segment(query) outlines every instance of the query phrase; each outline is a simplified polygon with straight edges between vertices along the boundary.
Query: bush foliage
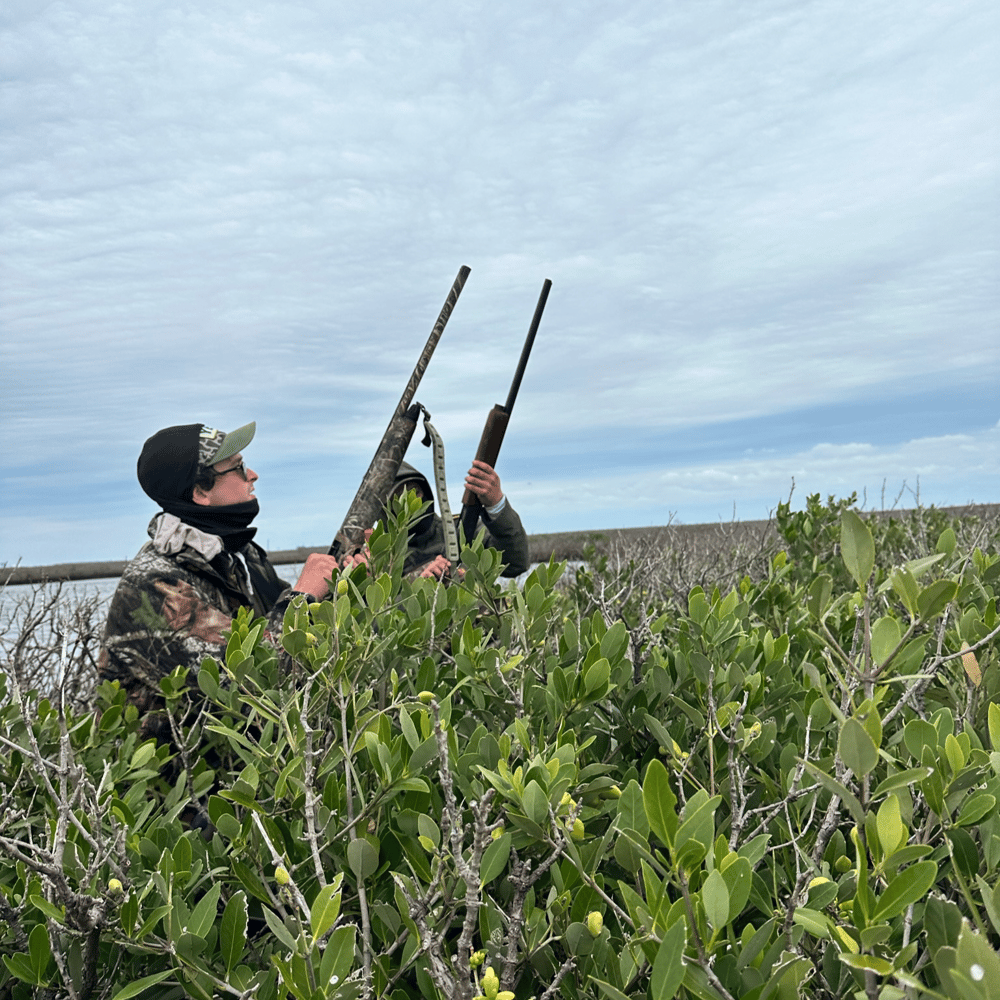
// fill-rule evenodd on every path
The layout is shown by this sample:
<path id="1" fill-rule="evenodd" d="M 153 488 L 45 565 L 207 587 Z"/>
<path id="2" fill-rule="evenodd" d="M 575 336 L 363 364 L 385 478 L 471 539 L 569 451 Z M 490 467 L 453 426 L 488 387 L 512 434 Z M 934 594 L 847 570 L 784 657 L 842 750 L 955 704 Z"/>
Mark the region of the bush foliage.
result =
<path id="1" fill-rule="evenodd" d="M 996 642 L 1000 563 L 996 525 L 953 521 L 933 510 L 893 518 L 862 518 L 849 500 L 810 498 L 805 512 L 777 511 L 781 542 L 756 574 L 728 590 L 698 585 L 683 597 L 657 584 L 643 559 L 597 557 L 571 575 L 558 563 L 537 566 L 515 589 L 498 585 L 499 556 L 478 542 L 463 551 L 464 581 L 447 586 L 401 575 L 405 530 L 379 527 L 371 538 L 372 565 L 343 574 L 324 603 L 294 602 L 277 637 L 244 612 L 234 620 L 224 662 L 206 659 L 195 677 L 176 670 L 162 684 L 173 741 L 150 740 L 121 689 L 105 683 L 88 711 L 30 689 L 10 670 L 0 692 L 0 998 L 449 998 L 784 1000 L 797 996 L 985 1000 L 1000 981 L 1000 713 Z"/>

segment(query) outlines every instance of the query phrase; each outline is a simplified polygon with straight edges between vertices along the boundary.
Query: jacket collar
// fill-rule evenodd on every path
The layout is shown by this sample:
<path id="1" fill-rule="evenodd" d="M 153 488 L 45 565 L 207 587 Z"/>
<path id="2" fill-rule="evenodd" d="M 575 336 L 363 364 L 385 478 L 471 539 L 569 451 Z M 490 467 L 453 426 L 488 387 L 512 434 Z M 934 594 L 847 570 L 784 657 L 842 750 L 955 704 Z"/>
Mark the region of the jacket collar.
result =
<path id="1" fill-rule="evenodd" d="M 193 550 L 209 562 L 223 550 L 224 546 L 222 538 L 199 529 L 187 524 L 174 515 L 167 513 L 159 513 L 151 520 L 148 530 L 153 546 L 157 552 L 166 555 L 176 555 L 185 547 Z"/>

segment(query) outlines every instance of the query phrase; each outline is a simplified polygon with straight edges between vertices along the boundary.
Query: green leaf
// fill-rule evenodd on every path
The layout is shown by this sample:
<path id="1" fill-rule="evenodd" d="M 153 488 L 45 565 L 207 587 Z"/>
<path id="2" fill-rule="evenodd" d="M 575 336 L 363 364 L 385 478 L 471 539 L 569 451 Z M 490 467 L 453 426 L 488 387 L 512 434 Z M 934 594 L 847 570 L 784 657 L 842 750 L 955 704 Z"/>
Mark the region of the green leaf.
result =
<path id="1" fill-rule="evenodd" d="M 993 812 L 996 806 L 996 798 L 992 795 L 985 792 L 977 792 L 964 801 L 955 822 L 956 826 L 968 826 L 979 822 L 989 814 Z"/>
<path id="2" fill-rule="evenodd" d="M 334 883 L 321 888 L 313 901 L 310 911 L 310 927 L 314 940 L 320 939 L 335 923 L 339 915 L 341 904 L 340 882 L 338 878 Z"/>
<path id="3" fill-rule="evenodd" d="M 212 885 L 194 909 L 188 922 L 187 932 L 203 939 L 215 922 L 217 915 L 217 907 L 221 892 L 222 884 L 217 882 Z"/>
<path id="4" fill-rule="evenodd" d="M 564 944 L 570 953 L 577 956 L 590 956 L 595 948 L 595 940 L 584 923 L 577 920 L 568 925 L 563 936 Z"/>
<path id="5" fill-rule="evenodd" d="M 511 833 L 505 833 L 488 845 L 483 853 L 480 871 L 481 884 L 486 885 L 501 874 L 507 866 L 511 850 L 512 838 Z"/>
<path id="6" fill-rule="evenodd" d="M 940 614 L 955 597 L 958 590 L 958 584 L 951 580 L 938 580 L 921 591 L 918 600 L 918 607 L 921 619 L 926 620 Z"/>
<path id="7" fill-rule="evenodd" d="M 873 741 L 861 723 L 852 717 L 845 721 L 841 731 L 838 746 L 839 753 L 844 763 L 857 777 L 862 777 L 872 771 L 878 762 L 878 751 Z"/>
<path id="8" fill-rule="evenodd" d="M 828 940 L 830 936 L 830 930 L 828 920 L 821 912 L 805 907 L 797 907 L 793 914 L 793 921 L 815 937 Z"/>
<path id="9" fill-rule="evenodd" d="M 991 702 L 988 709 L 988 726 L 991 745 L 994 751 L 1000 751 L 1000 703 L 995 702 Z"/>
<path id="10" fill-rule="evenodd" d="M 588 694 L 594 691 L 600 690 L 608 681 L 610 677 L 611 667 L 609 662 L 606 658 L 601 657 L 592 665 L 586 670 L 584 681 L 585 690 Z"/>
<path id="11" fill-rule="evenodd" d="M 2 956 L 3 961 L 9 972 L 17 978 L 30 984 L 36 985 L 40 985 L 35 978 L 35 972 L 28 955 L 23 953 L 16 953 L 10 956 Z"/>
<path id="12" fill-rule="evenodd" d="M 65 923 L 66 918 L 64 909 L 56 906 L 41 896 L 36 894 L 30 894 L 29 900 L 33 906 L 37 908 L 49 918 L 59 923 Z"/>
<path id="13" fill-rule="evenodd" d="M 699 789 L 687 802 L 684 809 L 682 821 L 677 830 L 675 837 L 675 847 L 679 861 L 683 852 L 690 857 L 684 859 L 684 865 L 696 863 L 708 852 L 714 840 L 714 814 L 721 801 L 721 796 L 708 797 L 708 793 L 703 789 Z M 685 850 L 689 844 L 696 844 L 703 850 L 692 853 Z"/>
<path id="14" fill-rule="evenodd" d="M 955 963 L 950 972 L 950 977 L 960 989 L 962 1000 L 992 1000 L 996 995 L 996 985 L 1000 980 L 1000 957 L 983 937 L 974 931 L 969 924 L 965 923 L 960 934 L 955 954 Z"/>
<path id="15" fill-rule="evenodd" d="M 946 838 L 950 842 L 956 864 L 962 873 L 968 878 L 972 878 L 979 872 L 980 864 L 978 849 L 974 840 L 964 829 L 954 827 L 946 832 Z"/>
<path id="16" fill-rule="evenodd" d="M 133 770 L 140 768 L 150 761 L 155 754 L 156 750 L 156 745 L 155 741 L 149 741 L 139 746 L 134 752 L 130 761 L 129 768 Z"/>
<path id="17" fill-rule="evenodd" d="M 855 954 L 848 952 L 841 952 L 838 956 L 840 961 L 850 967 L 858 970 L 875 972 L 877 975 L 884 976 L 890 975 L 893 971 L 893 967 L 891 963 L 875 956 Z"/>
<path id="18" fill-rule="evenodd" d="M 616 621 L 600 640 L 600 655 L 610 661 L 618 660 L 624 652 L 628 639 L 628 633 L 624 622 Z"/>
<path id="19" fill-rule="evenodd" d="M 917 759 L 921 759 L 923 747 L 926 746 L 936 752 L 938 745 L 938 734 L 936 729 L 931 723 L 921 719 L 913 719 L 904 726 L 903 741 L 911 755 Z"/>
<path id="20" fill-rule="evenodd" d="M 832 580 L 827 574 L 820 574 L 813 581 L 809 588 L 807 606 L 810 614 L 817 618 L 821 617 L 828 607 L 832 591 Z"/>
<path id="21" fill-rule="evenodd" d="M 750 863 L 744 858 L 738 857 L 723 868 L 721 872 L 728 892 L 728 906 L 729 910 L 726 922 L 732 922 L 741 914 L 749 898 L 752 885 L 752 869 Z"/>
<path id="22" fill-rule="evenodd" d="M 532 779 L 525 788 L 522 798 L 523 807 L 527 817 L 543 828 L 547 825 L 549 806 L 547 796 L 536 780 Z"/>
<path id="23" fill-rule="evenodd" d="M 594 977 L 591 977 L 591 981 L 595 983 L 601 990 L 604 995 L 610 1000 L 629 1000 L 628 996 L 610 984 Z"/>
<path id="24" fill-rule="evenodd" d="M 682 919 L 675 922 L 664 934 L 653 963 L 649 992 L 650 1000 L 673 1000 L 684 978 L 685 965 L 683 955 L 686 944 L 686 921 Z"/>
<path id="25" fill-rule="evenodd" d="M 877 826 L 878 838 L 884 854 L 888 857 L 906 842 L 907 836 L 907 831 L 901 819 L 899 799 L 895 796 L 889 795 L 877 812 Z"/>
<path id="26" fill-rule="evenodd" d="M 643 802 L 643 792 L 637 781 L 633 777 L 626 786 L 618 802 L 618 828 L 634 830 L 644 838 L 648 836 L 650 828 Z"/>
<path id="27" fill-rule="evenodd" d="M 905 770 L 889 776 L 877 785 L 872 795 L 874 800 L 895 790 L 923 780 L 933 773 L 933 769 L 928 767 L 918 767 Z"/>
<path id="28" fill-rule="evenodd" d="M 935 881 L 937 874 L 937 863 L 930 860 L 923 860 L 898 873 L 889 883 L 884 893 L 878 898 L 872 918 L 872 923 L 891 919 L 905 911 L 910 904 L 916 902 L 925 896 Z"/>
<path id="29" fill-rule="evenodd" d="M 405 707 L 400 706 L 399 713 L 400 726 L 404 737 L 412 750 L 416 750 L 421 742 L 420 738 L 410 716 Z M 382 589 L 378 588 L 380 593 Z"/>
<path id="30" fill-rule="evenodd" d="M 984 905 L 995 930 L 1000 934 L 1000 882 L 995 886 L 991 888 L 982 876 L 977 874 L 976 879 Z"/>
<path id="31" fill-rule="evenodd" d="M 409 762 L 409 768 L 411 772 L 416 773 L 420 771 L 432 760 L 437 756 L 439 750 L 436 737 L 432 735 L 422 742 L 412 753 Z"/>
<path id="32" fill-rule="evenodd" d="M 906 570 L 911 573 L 914 578 L 918 579 L 934 565 L 946 557 L 943 552 L 938 554 L 921 558 L 907 562 L 905 565 Z"/>
<path id="33" fill-rule="evenodd" d="M 424 813 L 420 813 L 417 817 L 417 827 L 419 835 L 428 839 L 431 843 L 432 849 L 438 847 L 441 841 L 441 835 L 439 827 L 432 817 Z"/>
<path id="34" fill-rule="evenodd" d="M 161 982 L 174 975 L 174 970 L 167 970 L 167 971 L 154 974 L 143 978 L 131 983 L 115 994 L 111 1000 L 127 1000 L 140 994 L 149 987 Z"/>
<path id="35" fill-rule="evenodd" d="M 718 930 L 725 926 L 729 919 L 730 900 L 728 888 L 720 871 L 716 869 L 710 873 L 701 890 L 702 901 L 709 923 L 713 929 Z"/>
<path id="36" fill-rule="evenodd" d="M 356 926 L 346 925 L 335 930 L 326 946 L 320 968 L 320 977 L 323 982 L 335 986 L 342 984 L 351 971 L 354 959 L 356 932 Z M 335 989 L 329 996 L 340 996 Z"/>
<path id="37" fill-rule="evenodd" d="M 296 949 L 295 939 L 283 922 L 269 907 L 263 906 L 262 908 L 266 922 L 273 933 L 279 940 L 286 949 L 294 953 Z"/>
<path id="38" fill-rule="evenodd" d="M 901 632 L 899 622 L 893 617 L 884 617 L 877 620 L 871 627 L 871 649 L 873 661 L 877 665 L 883 664 L 899 643 L 901 638 Z"/>
<path id="39" fill-rule="evenodd" d="M 378 869 L 378 851 L 365 837 L 359 837 L 348 844 L 347 852 L 348 862 L 358 881 L 363 881 L 371 876 Z"/>
<path id="40" fill-rule="evenodd" d="M 663 763 L 657 759 L 653 759 L 648 766 L 643 785 L 643 803 L 647 819 L 651 829 L 665 845 L 672 845 L 674 835 L 678 826 L 678 817 L 676 811 L 676 797 L 670 787 L 668 773 Z"/>
<path id="41" fill-rule="evenodd" d="M 947 527 L 940 535 L 937 541 L 936 548 L 936 552 L 951 556 L 956 548 L 957 541 L 955 532 L 953 528 Z"/>
<path id="42" fill-rule="evenodd" d="M 244 952 L 247 941 L 247 930 L 248 916 L 246 895 L 243 890 L 239 890 L 227 902 L 220 925 L 220 949 L 226 968 L 227 974 L 231 973 Z"/>
<path id="43" fill-rule="evenodd" d="M 892 573 L 890 579 L 893 588 L 912 617 L 916 617 L 918 613 L 918 605 L 919 587 L 912 573 L 907 568 L 896 568 Z"/>
<path id="44" fill-rule="evenodd" d="M 842 556 L 849 572 L 857 583 L 862 592 L 874 568 L 875 552 L 871 531 L 854 511 L 848 509 L 843 511 L 841 518 L 841 544 Z"/>
<path id="45" fill-rule="evenodd" d="M 33 928 L 29 935 L 29 957 L 35 976 L 33 982 L 40 985 L 45 983 L 45 971 L 52 957 L 51 946 L 47 928 L 43 922 Z"/>

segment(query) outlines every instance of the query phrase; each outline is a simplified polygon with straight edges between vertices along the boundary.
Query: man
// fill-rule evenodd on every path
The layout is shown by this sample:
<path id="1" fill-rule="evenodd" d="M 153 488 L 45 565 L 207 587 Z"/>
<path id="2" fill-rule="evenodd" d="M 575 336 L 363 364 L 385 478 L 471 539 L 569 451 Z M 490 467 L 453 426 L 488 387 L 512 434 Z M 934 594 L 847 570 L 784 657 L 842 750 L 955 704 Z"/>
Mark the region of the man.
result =
<path id="1" fill-rule="evenodd" d="M 476 494 L 483 506 L 481 521 L 487 527 L 486 546 L 499 549 L 507 566 L 501 575 L 514 578 L 528 569 L 529 562 L 527 537 L 519 517 L 505 497 L 499 477 L 490 464 L 475 459 L 465 479 L 465 486 Z M 403 572 L 441 579 L 450 567 L 445 551 L 443 521 L 434 511 L 432 490 L 424 475 L 406 462 L 402 462 L 391 495 L 397 496 L 412 488 L 421 500 L 432 504 L 409 529 L 409 549 Z"/>
<path id="2" fill-rule="evenodd" d="M 254 439 L 254 421 L 227 434 L 200 424 L 169 427 L 147 439 L 136 465 L 142 490 L 161 507 L 147 528 L 151 539 L 126 567 L 111 602 L 98 667 L 102 680 L 118 680 L 129 692 L 130 700 L 144 713 L 163 704 L 159 680 L 181 664 L 196 673 L 205 655 L 223 656 L 225 645 L 224 632 L 241 606 L 267 618 L 269 633 L 280 638 L 284 611 L 295 594 L 305 594 L 315 601 L 327 595 L 327 582 L 340 567 L 332 555 L 311 554 L 293 588 L 278 577 L 264 550 L 252 540 L 257 530 L 250 525 L 260 509 L 253 491 L 259 476 L 244 463 L 241 451 Z"/>

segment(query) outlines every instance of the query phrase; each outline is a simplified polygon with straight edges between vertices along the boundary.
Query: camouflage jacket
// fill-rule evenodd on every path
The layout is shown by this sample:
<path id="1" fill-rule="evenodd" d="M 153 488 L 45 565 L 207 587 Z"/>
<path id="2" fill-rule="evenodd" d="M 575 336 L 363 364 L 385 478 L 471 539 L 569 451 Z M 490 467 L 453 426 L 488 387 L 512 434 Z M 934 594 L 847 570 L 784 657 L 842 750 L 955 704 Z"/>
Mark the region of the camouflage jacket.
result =
<path id="1" fill-rule="evenodd" d="M 126 567 L 110 604 L 98 667 L 101 680 L 118 680 L 129 692 L 130 700 L 144 713 L 163 704 L 159 681 L 179 665 L 188 667 L 195 676 L 204 656 L 223 656 L 226 640 L 222 635 L 241 606 L 251 607 L 255 615 L 268 617 L 268 631 L 280 637 L 284 612 L 294 592 L 277 575 L 264 550 L 251 541 L 237 552 L 226 552 L 220 537 L 194 528 L 170 514 L 160 513 L 149 523 L 150 540 Z M 271 594 L 281 592 L 276 602 L 269 604 L 251 584 L 251 565 L 256 579 L 265 581 Z"/>

